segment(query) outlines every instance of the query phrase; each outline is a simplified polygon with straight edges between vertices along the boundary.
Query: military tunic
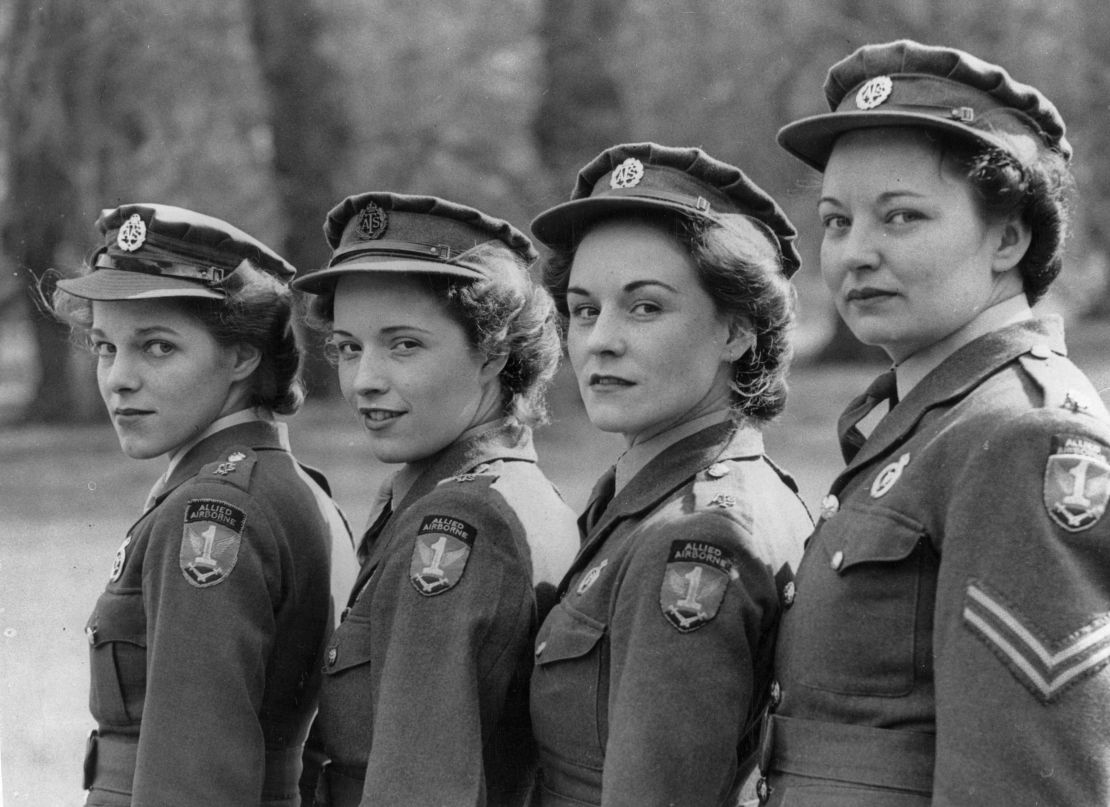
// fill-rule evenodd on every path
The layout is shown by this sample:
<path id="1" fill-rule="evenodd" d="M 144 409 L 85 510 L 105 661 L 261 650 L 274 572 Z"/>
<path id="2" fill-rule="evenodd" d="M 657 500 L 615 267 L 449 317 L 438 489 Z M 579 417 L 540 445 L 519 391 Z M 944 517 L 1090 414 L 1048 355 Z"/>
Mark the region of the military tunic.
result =
<path id="1" fill-rule="evenodd" d="M 314 711 L 320 658 L 329 624 L 329 552 L 333 540 L 349 542 L 349 535 L 332 536 L 329 525 L 342 522 L 335 507 L 284 448 L 276 423 L 257 420 L 218 430 L 187 451 L 153 505 L 132 527 L 116 556 L 108 584 L 85 628 L 91 647 L 91 710 L 97 723 L 85 763 L 88 805 L 174 806 L 235 805 L 296 806 L 301 747 Z"/>
<path id="2" fill-rule="evenodd" d="M 525 802 L 535 775 L 535 754 L 527 715 L 527 684 L 531 666 L 531 643 L 539 619 L 553 601 L 555 588 L 579 544 L 573 513 L 537 466 L 529 428 L 502 421 L 470 432 L 428 463 L 377 534 L 367 533 L 371 543 L 342 622 L 328 646 L 317 733 L 331 762 L 325 768 L 316 804 L 345 805 L 517 805 Z"/>
<path id="3" fill-rule="evenodd" d="M 1110 482 L 1110 421 L 1091 384 L 1066 358 L 1060 322 L 1048 317 L 1003 328 L 965 345 L 931 372 L 880 422 L 858 455 L 838 477 L 798 572 L 794 604 L 783 619 L 777 660 L 782 702 L 771 719 L 763 756 L 774 805 L 1089 805 L 1110 803 L 1110 526 L 1104 514 Z"/>
<path id="4" fill-rule="evenodd" d="M 768 692 L 781 597 L 801 554 L 802 541 L 813 525 L 792 481 L 764 457 L 761 434 L 755 430 L 721 422 L 678 441 L 649 462 L 616 495 L 593 528 L 560 589 L 561 598 L 537 634 L 532 688 L 532 717 L 541 757 L 543 806 L 580 805 L 730 805 L 744 776 L 752 767 L 753 729 Z"/>

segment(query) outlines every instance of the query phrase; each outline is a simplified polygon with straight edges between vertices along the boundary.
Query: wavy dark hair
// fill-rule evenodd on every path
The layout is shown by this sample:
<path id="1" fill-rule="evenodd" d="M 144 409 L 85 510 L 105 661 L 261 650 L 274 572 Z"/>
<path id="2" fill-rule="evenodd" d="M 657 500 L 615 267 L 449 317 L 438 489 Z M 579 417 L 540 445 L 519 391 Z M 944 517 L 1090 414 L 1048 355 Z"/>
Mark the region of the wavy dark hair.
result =
<path id="1" fill-rule="evenodd" d="M 557 316 L 551 296 L 530 277 L 528 265 L 522 258 L 495 243 L 479 244 L 452 261 L 472 266 L 479 264 L 484 267 L 485 278 L 473 280 L 429 273 L 411 273 L 425 285 L 430 295 L 442 301 L 446 311 L 464 330 L 472 347 L 493 359 L 505 357 L 506 363 L 500 374 L 503 415 L 526 425 L 537 425 L 548 421 L 546 391 L 556 371 L 561 353 Z M 306 294 L 305 322 L 315 331 L 326 336 L 333 326 L 335 283 L 319 294 Z"/>
<path id="2" fill-rule="evenodd" d="M 304 400 L 304 388 L 300 375 L 302 350 L 294 330 L 294 298 L 291 290 L 271 275 L 244 261 L 237 270 L 226 277 L 222 285 L 228 296 L 223 299 L 189 298 L 163 298 L 201 323 L 222 347 L 246 344 L 255 347 L 260 353 L 260 362 L 251 377 L 251 405 L 265 408 L 278 414 L 289 415 L 298 411 Z M 73 341 L 87 347 L 87 336 L 93 322 L 93 301 L 72 295 L 57 287 L 49 294 L 39 291 L 50 313 L 69 326 Z"/>
<path id="3" fill-rule="evenodd" d="M 753 347 L 733 363 L 730 401 L 734 419 L 768 422 L 783 411 L 787 396 L 786 376 L 793 351 L 791 335 L 795 320 L 796 291 L 784 273 L 781 255 L 765 229 L 742 214 L 723 214 L 711 219 L 667 213 L 640 213 L 634 217 L 665 229 L 685 247 L 693 261 L 700 284 L 714 302 L 719 314 L 727 318 L 746 317 L 750 322 L 756 339 Z M 590 228 L 585 228 L 571 249 L 555 251 L 544 264 L 543 278 L 563 319 L 569 316 L 566 297 L 570 274 L 577 246 Z M 592 225 L 616 216 L 598 218 Z"/>
<path id="4" fill-rule="evenodd" d="M 1018 267 L 1027 300 L 1031 305 L 1043 297 L 1062 269 L 1074 183 L 1066 158 L 1056 150 L 1047 148 L 1029 133 L 1014 133 L 998 130 L 991 133 L 1010 145 L 1007 149 L 985 145 L 979 141 L 948 134 L 930 134 L 940 147 L 942 156 L 969 183 L 986 221 L 997 222 L 1016 216 L 1030 228 L 1031 242 Z"/>

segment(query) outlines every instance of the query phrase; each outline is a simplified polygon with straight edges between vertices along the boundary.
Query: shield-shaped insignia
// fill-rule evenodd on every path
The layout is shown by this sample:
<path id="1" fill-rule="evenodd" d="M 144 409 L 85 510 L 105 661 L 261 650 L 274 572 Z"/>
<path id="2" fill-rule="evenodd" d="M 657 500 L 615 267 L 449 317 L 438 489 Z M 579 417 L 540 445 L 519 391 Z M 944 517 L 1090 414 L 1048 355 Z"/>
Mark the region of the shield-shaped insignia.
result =
<path id="1" fill-rule="evenodd" d="M 453 517 L 438 515 L 428 515 L 422 522 L 415 542 L 410 565 L 410 580 L 417 591 L 424 596 L 435 596 L 453 588 L 460 580 L 464 572 L 477 531 L 473 526 Z"/>
<path id="2" fill-rule="evenodd" d="M 1052 452 L 1046 463 L 1043 494 L 1045 507 L 1053 521 L 1069 532 L 1083 531 L 1095 525 L 1105 512 L 1110 498 L 1110 448 L 1083 436 L 1062 434 L 1053 436 Z"/>
<path id="3" fill-rule="evenodd" d="M 729 581 L 734 573 L 732 556 L 724 549 L 703 541 L 684 540 L 672 542 L 660 594 L 660 604 L 665 618 L 678 632 L 687 633 L 696 630 L 714 619 L 724 598 Z"/>
<path id="4" fill-rule="evenodd" d="M 213 499 L 195 499 L 188 502 L 185 512 L 183 535 L 179 558 L 182 571 L 186 579 L 199 589 L 216 585 L 227 578 L 236 564 L 245 524 L 245 513 L 240 509 L 224 501 Z"/>

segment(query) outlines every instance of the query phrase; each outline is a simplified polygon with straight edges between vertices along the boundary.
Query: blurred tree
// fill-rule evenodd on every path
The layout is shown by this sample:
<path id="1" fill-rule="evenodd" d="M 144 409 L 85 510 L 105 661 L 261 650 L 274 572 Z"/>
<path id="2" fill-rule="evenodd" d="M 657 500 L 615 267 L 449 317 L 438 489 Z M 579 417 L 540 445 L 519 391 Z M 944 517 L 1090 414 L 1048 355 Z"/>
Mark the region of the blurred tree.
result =
<path id="1" fill-rule="evenodd" d="M 614 72 L 614 64 L 623 44 L 621 35 L 626 29 L 627 0 L 542 0 L 538 30 L 543 56 L 540 101 L 532 126 L 541 160 L 562 187 L 569 191 L 578 169 L 604 148 L 629 139 L 630 125 L 621 84 Z"/>
<path id="2" fill-rule="evenodd" d="M 251 35 L 257 53 L 269 109 L 268 119 L 273 141 L 273 171 L 282 210 L 282 254 L 303 273 L 316 269 L 330 254 L 320 230 L 326 213 L 344 194 L 335 181 L 338 174 L 344 176 L 352 137 L 343 86 L 335 81 L 335 70 L 320 50 L 321 15 L 313 3 L 302 0 L 248 0 Z M 310 393 L 326 396 L 337 393 L 336 375 L 321 358 L 321 350 L 307 350 L 305 377 Z"/>
<path id="3" fill-rule="evenodd" d="M 37 277 L 59 259 L 78 219 L 81 130 L 75 115 L 81 107 L 82 75 L 80 67 L 87 6 L 60 0 L 13 0 L 7 46 L 9 58 L 4 94 L 8 130 L 8 197 L 19 202 L 4 206 L 2 236 L 4 252 L 13 260 L 18 290 L 35 293 Z M 79 418 L 88 408 L 72 373 L 66 329 L 47 316 L 33 317 L 35 345 L 41 370 L 39 388 L 24 415 L 27 420 L 61 421 Z M 21 306 L 26 313 L 32 309 L 25 297 Z"/>

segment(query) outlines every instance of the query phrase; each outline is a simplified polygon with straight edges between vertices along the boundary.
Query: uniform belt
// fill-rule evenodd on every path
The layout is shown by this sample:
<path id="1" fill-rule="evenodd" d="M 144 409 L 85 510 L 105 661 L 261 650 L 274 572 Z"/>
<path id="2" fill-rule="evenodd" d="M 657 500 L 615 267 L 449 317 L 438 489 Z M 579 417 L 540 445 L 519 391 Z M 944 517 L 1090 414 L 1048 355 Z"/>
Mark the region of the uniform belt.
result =
<path id="1" fill-rule="evenodd" d="M 832 723 L 770 715 L 764 731 L 761 767 L 766 777 L 768 771 L 881 787 L 901 789 L 931 794 L 935 762 L 935 734 L 874 728 L 860 725 Z"/>
<path id="2" fill-rule="evenodd" d="M 132 791 L 138 748 L 138 736 L 122 735 L 100 735 L 94 730 L 90 735 L 87 746 L 84 769 L 84 790 L 94 788 L 111 792 L 130 795 Z M 265 757 L 265 772 L 261 797 L 262 804 L 278 807 L 285 804 L 295 805 L 299 796 L 298 784 L 300 779 L 302 750 L 299 746 L 294 748 L 267 749 Z"/>

